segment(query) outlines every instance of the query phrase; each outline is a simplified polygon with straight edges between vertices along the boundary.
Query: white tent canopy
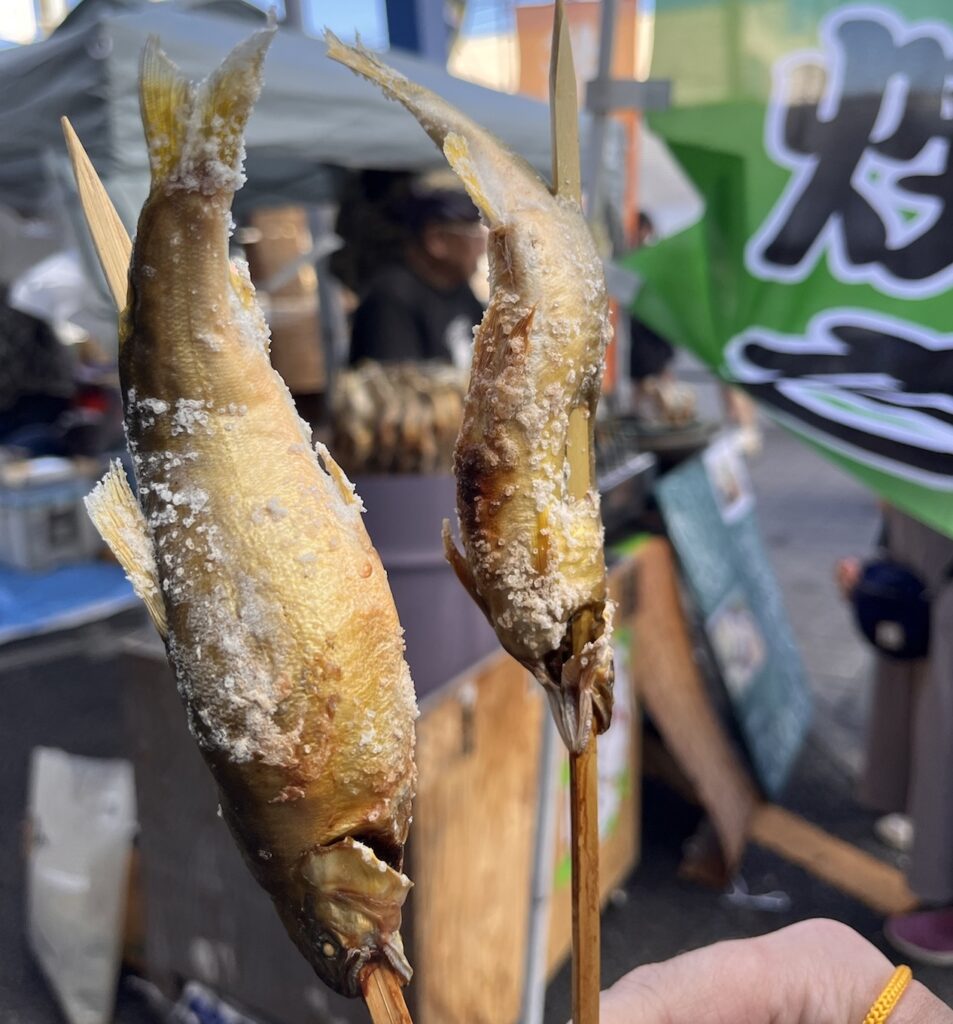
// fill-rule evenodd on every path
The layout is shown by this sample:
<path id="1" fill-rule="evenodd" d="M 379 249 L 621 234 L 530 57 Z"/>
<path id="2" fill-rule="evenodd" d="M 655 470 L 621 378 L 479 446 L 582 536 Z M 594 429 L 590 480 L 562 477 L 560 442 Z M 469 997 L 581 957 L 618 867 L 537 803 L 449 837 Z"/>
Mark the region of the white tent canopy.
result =
<path id="1" fill-rule="evenodd" d="M 137 83 L 140 54 L 148 36 L 158 34 L 164 49 L 190 76 L 202 77 L 265 16 L 238 0 L 171 0 L 160 4 L 136 0 L 85 0 L 48 41 L 0 53 L 0 201 L 27 213 L 36 210 L 50 177 L 48 152 L 63 153 L 59 116 L 68 115 L 129 225 L 144 198 L 148 180 L 146 154 L 139 113 Z M 266 59 L 264 89 L 247 131 L 247 185 L 241 198 L 245 203 L 273 196 L 293 201 L 320 201 L 334 194 L 335 168 L 424 170 L 445 165 L 442 156 L 404 108 L 384 97 L 377 89 L 326 57 L 323 42 L 295 32 L 280 30 Z M 545 104 L 499 93 L 454 78 L 435 65 L 393 51 L 387 57 L 397 68 L 479 120 L 548 176 L 550 161 L 549 118 Z"/>
<path id="2" fill-rule="evenodd" d="M 96 285 L 89 296 L 90 316 L 101 324 L 104 340 L 113 335 L 113 312 L 78 207 L 59 122 L 64 115 L 69 117 L 130 232 L 148 191 L 148 164 L 139 111 L 138 82 L 140 55 L 148 36 L 157 34 L 165 51 L 191 76 L 199 79 L 211 71 L 231 48 L 266 20 L 261 11 L 240 0 L 84 0 L 47 41 L 0 52 L 0 206 L 59 224 L 80 249 L 83 264 Z M 319 203 L 334 199 L 347 170 L 374 169 L 420 172 L 447 167 L 443 156 L 404 107 L 384 97 L 377 88 L 326 57 L 323 41 L 280 28 L 265 61 L 265 85 L 246 132 L 246 184 L 236 198 L 236 211 L 267 201 Z M 386 59 L 411 79 L 430 88 L 497 135 L 548 179 L 551 167 L 549 110 L 545 104 L 523 97 L 507 95 L 455 78 L 433 64 L 393 50 Z M 622 203 L 621 131 L 612 131 L 606 157 L 608 194 L 616 207 Z"/>

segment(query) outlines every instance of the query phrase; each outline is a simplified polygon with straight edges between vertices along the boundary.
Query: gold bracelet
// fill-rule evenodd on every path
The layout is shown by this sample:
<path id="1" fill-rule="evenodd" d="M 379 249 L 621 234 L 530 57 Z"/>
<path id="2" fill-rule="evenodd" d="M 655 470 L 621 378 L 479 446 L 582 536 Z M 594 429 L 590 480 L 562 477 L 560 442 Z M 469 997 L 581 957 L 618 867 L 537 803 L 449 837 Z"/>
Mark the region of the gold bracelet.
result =
<path id="1" fill-rule="evenodd" d="M 868 1012 L 862 1024 L 883 1024 L 894 1009 L 912 979 L 911 969 L 904 964 L 896 968 L 889 981 Z"/>

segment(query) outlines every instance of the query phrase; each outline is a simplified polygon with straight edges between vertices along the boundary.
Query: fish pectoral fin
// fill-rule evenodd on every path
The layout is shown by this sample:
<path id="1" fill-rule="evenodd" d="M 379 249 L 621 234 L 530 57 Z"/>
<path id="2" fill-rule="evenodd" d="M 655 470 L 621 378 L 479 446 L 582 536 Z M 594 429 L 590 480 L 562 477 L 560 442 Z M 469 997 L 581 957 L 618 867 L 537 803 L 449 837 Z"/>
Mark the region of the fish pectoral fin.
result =
<path id="1" fill-rule="evenodd" d="M 244 128 L 261 88 L 261 70 L 264 57 L 275 31 L 273 25 L 257 32 L 234 48 L 216 70 L 197 86 L 192 85 L 161 49 L 157 36 L 150 37 L 143 52 L 140 79 L 140 101 L 154 187 L 160 184 L 210 194 L 235 191 L 239 183 L 239 167 L 242 158 Z"/>
<path id="2" fill-rule="evenodd" d="M 443 144 L 444 154 L 452 169 L 461 181 L 470 197 L 481 213 L 490 227 L 497 227 L 501 222 L 501 217 L 489 199 L 484 188 L 482 187 L 476 162 L 472 159 L 469 144 L 463 135 L 452 131 L 447 134 Z"/>
<path id="3" fill-rule="evenodd" d="M 449 520 L 443 519 L 442 535 L 445 557 L 461 584 L 484 614 L 490 619 L 487 606 L 477 590 L 470 566 L 463 554 L 459 551 L 453 538 Z"/>
<path id="4" fill-rule="evenodd" d="M 153 543 L 143 514 L 129 485 L 121 463 L 117 460 L 112 463 L 107 473 L 85 500 L 86 509 L 94 525 L 127 574 L 135 592 L 145 604 L 152 620 L 161 636 L 165 638 L 168 632 L 165 608 L 158 576 Z"/>

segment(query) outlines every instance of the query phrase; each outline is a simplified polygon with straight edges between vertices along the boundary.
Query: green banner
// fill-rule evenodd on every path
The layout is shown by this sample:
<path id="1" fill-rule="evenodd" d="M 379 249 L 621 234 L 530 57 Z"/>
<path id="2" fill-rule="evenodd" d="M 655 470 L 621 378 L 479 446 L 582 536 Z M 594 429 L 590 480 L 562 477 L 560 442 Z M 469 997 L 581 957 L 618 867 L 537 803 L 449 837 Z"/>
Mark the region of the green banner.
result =
<path id="1" fill-rule="evenodd" d="M 857 476 L 889 501 L 937 528 L 953 535 L 953 5 L 949 0 L 916 0 L 894 5 L 833 3 L 828 0 L 657 0 L 652 76 L 673 81 L 674 106 L 650 119 L 703 197 L 704 213 L 691 227 L 628 256 L 625 262 L 644 280 L 632 311 L 655 330 L 699 355 L 724 378 L 743 387 L 777 419 Z"/>

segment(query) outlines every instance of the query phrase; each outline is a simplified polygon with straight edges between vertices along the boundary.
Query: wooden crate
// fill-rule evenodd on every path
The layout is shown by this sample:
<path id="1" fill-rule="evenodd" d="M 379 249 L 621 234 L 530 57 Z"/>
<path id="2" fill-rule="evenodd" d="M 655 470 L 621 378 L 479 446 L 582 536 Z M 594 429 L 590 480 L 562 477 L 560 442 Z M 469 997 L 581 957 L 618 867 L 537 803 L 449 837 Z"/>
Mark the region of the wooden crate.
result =
<path id="1" fill-rule="evenodd" d="M 409 872 L 415 880 L 408 922 L 416 974 L 410 993 L 415 1024 L 499 1024 L 516 1020 L 521 1000 L 533 857 L 543 700 L 525 670 L 505 655 L 493 655 L 478 670 L 459 679 L 428 702 L 418 726 L 419 784 L 409 856 Z"/>

